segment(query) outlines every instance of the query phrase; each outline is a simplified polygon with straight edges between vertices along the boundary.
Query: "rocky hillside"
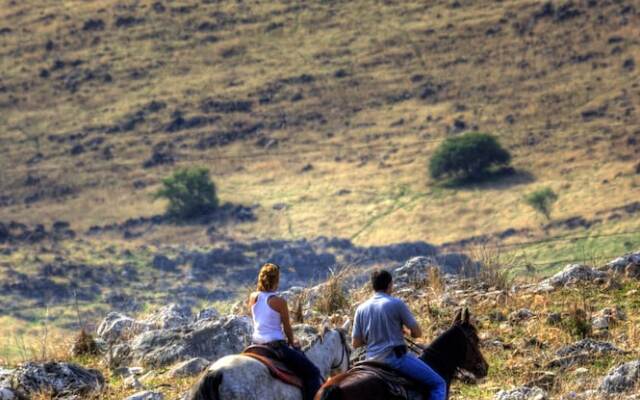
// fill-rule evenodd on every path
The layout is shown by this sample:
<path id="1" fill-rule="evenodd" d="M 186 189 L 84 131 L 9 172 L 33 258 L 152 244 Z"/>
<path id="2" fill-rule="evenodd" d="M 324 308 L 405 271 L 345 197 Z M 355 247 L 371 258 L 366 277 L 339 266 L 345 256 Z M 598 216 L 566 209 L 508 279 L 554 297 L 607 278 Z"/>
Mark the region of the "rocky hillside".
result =
<path id="1" fill-rule="evenodd" d="M 549 277 L 568 262 L 599 263 L 640 246 L 638 149 L 640 145 L 640 6 L 634 0 L 512 0 L 506 1 L 452 0 L 385 2 L 290 1 L 130 0 L 80 1 L 6 0 L 0 8 L 0 287 L 0 363 L 41 357 L 41 343 L 62 340 L 84 326 L 92 332 L 110 312 L 151 313 L 172 302 L 195 310 L 215 306 L 224 314 L 254 279 L 257 266 L 270 259 L 287 267 L 285 286 L 312 286 L 326 278 L 334 267 L 348 265 L 361 271 L 381 265 L 394 269 L 413 256 L 430 256 L 448 272 L 468 271 L 497 260 L 515 275 Z M 445 187 L 429 179 L 425 165 L 442 140 L 474 129 L 494 134 L 513 156 L 513 173 L 499 180 L 455 188 Z M 222 207 L 189 223 L 176 223 L 164 216 L 165 202 L 152 198 L 162 179 L 179 167 L 207 166 L 216 184 Z M 560 196 L 547 221 L 542 219 L 522 201 L 525 195 L 547 185 Z"/>
<path id="2" fill-rule="evenodd" d="M 471 307 L 481 338 L 481 348 L 490 365 L 489 376 L 480 382 L 469 376 L 452 386 L 452 399 L 538 400 L 551 399 L 630 399 L 640 395 L 640 369 L 638 323 L 640 279 L 640 251 L 620 257 L 597 268 L 579 264 L 569 265 L 556 275 L 534 283 L 500 281 L 486 272 L 470 279 L 442 273 L 436 259 L 429 257 L 414 257 L 393 271 L 396 284 L 395 295 L 406 300 L 424 328 L 428 342 L 449 326 L 456 309 L 462 306 Z M 94 336 L 81 333 L 68 348 L 57 353 L 53 362 L 33 361 L 0 369 L 0 399 L 29 398 L 43 391 L 54 398 L 97 397 L 107 399 L 180 399 L 197 379 L 199 373 L 220 357 L 241 351 L 251 336 L 251 322 L 244 314 L 242 303 L 238 303 L 227 316 L 210 307 L 193 314 L 189 307 L 171 304 L 154 313 L 135 318 L 121 313 L 111 312 L 101 323 Z M 341 326 L 350 319 L 357 304 L 371 294 L 367 288 L 347 286 L 340 277 L 309 289 L 298 288 L 282 293 L 293 304 L 301 304 L 300 313 L 293 313 L 307 324 L 296 326 L 296 335 L 305 343 L 311 342 L 323 326 Z M 357 352 L 353 354 L 354 361 L 361 355 Z"/>

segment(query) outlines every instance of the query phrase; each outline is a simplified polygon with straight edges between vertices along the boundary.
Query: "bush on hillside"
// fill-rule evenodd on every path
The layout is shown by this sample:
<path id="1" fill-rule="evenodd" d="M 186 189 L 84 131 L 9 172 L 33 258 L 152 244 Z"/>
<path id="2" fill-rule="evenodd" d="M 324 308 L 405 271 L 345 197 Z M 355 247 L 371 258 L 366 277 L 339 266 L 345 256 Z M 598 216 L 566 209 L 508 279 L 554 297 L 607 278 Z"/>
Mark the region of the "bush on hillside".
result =
<path id="1" fill-rule="evenodd" d="M 466 180 L 477 180 L 485 176 L 493 166 L 507 166 L 511 159 L 510 153 L 500 145 L 496 138 L 491 135 L 482 133 L 468 133 L 463 135 L 446 139 L 438 148 L 430 160 L 429 171 L 432 178 L 440 179 L 445 177 Z"/>
<path id="2" fill-rule="evenodd" d="M 169 201 L 167 214 L 178 219 L 191 219 L 209 213 L 217 208 L 218 202 L 214 183 L 210 179 L 208 169 L 196 167 L 178 170 L 169 177 L 162 181 L 163 187 L 155 193 L 156 198 L 164 198 Z"/>
<path id="3" fill-rule="evenodd" d="M 549 187 L 545 187 L 535 191 L 525 196 L 525 202 L 530 206 L 536 211 L 540 213 L 548 220 L 550 220 L 551 211 L 553 204 L 557 201 L 558 197 L 556 193 Z"/>

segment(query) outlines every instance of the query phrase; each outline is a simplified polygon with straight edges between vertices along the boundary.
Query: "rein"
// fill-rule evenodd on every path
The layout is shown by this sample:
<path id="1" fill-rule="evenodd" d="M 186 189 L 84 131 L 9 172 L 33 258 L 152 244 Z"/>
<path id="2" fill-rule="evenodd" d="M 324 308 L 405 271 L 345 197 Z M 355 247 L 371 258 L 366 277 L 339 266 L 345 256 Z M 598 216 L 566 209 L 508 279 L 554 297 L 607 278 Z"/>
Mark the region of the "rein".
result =
<path id="1" fill-rule="evenodd" d="M 404 338 L 405 340 L 408 344 L 409 349 L 413 352 L 417 354 L 420 354 L 424 352 L 426 348 L 412 340 L 412 339 L 406 336 Z"/>
<path id="2" fill-rule="evenodd" d="M 341 358 L 339 362 L 335 365 L 331 365 L 331 370 L 336 369 L 340 367 L 344 361 L 346 354 L 347 360 L 347 370 L 349 369 L 351 364 L 350 355 L 351 352 L 346 340 L 345 334 L 342 331 L 338 330 L 337 331 L 339 334 L 341 342 L 342 347 Z"/>

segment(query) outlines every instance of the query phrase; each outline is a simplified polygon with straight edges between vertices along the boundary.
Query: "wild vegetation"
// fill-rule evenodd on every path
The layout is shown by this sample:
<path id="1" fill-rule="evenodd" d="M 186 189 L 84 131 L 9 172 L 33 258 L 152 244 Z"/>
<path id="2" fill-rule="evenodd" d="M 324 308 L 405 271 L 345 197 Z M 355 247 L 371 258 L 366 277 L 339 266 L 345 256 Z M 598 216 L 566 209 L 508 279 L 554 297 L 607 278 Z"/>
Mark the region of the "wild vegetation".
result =
<path id="1" fill-rule="evenodd" d="M 550 188 L 546 187 L 546 188 L 539 189 L 529 194 L 524 198 L 525 202 L 535 210 L 541 214 L 545 217 L 547 221 L 551 221 L 551 210 L 553 205 L 558 199 L 558 195 Z"/>
<path id="2" fill-rule="evenodd" d="M 191 169 L 182 169 L 175 172 L 169 177 L 162 181 L 163 187 L 155 193 L 155 198 L 165 198 L 168 202 L 167 213 L 171 216 L 180 219 L 188 220 L 200 216 L 206 215 L 214 210 L 219 206 L 214 183 L 210 179 L 208 170 L 204 168 L 193 168 Z"/>
<path id="3" fill-rule="evenodd" d="M 259 257 L 323 261 L 290 266 L 292 276 L 319 278 L 313 272 L 341 263 L 370 267 L 403 262 L 392 251 L 395 244 L 428 252 L 432 243 L 442 257 L 464 254 L 489 266 L 481 272 L 499 288 L 509 287 L 514 277 L 527 280 L 549 275 L 570 261 L 594 264 L 640 247 L 639 221 L 640 71 L 640 13 L 634 1 L 414 1 L 369 3 L 364 1 L 267 2 L 118 0 L 58 2 L 9 0 L 0 9 L 0 220 L 0 364 L 28 359 L 67 358 L 55 349 L 111 311 L 146 312 L 173 298 L 189 300 L 192 308 L 213 304 L 227 310 Z M 627 282 L 622 289 L 601 295 L 591 289 L 539 296 L 509 296 L 499 306 L 503 314 L 532 303 L 535 313 L 559 309 L 576 317 L 551 328 L 538 319 L 514 328 L 483 320 L 483 331 L 513 345 L 490 353 L 494 372 L 483 385 L 456 388 L 458 398 L 482 398 L 531 374 L 531 366 L 563 341 L 594 333 L 582 328 L 589 311 L 579 304 L 621 305 L 635 311 L 634 282 Z M 488 132 L 511 156 L 512 175 L 462 186 L 441 185 L 428 170 L 439 146 L 459 140 L 468 132 Z M 167 200 L 151 200 L 176 170 L 206 167 L 215 186 L 201 180 L 204 208 L 218 207 L 207 218 L 184 224 L 167 223 Z M 543 225 L 524 197 L 545 186 L 560 194 Z M 427 295 L 411 304 L 427 324 L 445 325 L 449 311 L 431 303 Z M 614 340 L 628 334 L 630 346 L 637 346 L 634 317 L 612 329 Z M 324 304 L 330 311 L 356 301 L 352 298 Z M 514 346 L 535 335 L 547 345 Z M 168 393 L 185 389 L 189 379 L 161 389 Z M 487 319 L 492 305 L 478 304 L 475 313 Z M 588 372 L 601 372 L 615 361 L 606 358 Z M 118 391 L 113 398 L 130 391 L 107 372 Z M 285 255 L 266 251 L 280 246 L 295 248 Z M 478 254 L 486 249 L 499 249 L 499 257 Z M 98 365 L 90 356 L 82 362 Z"/>
<path id="4" fill-rule="evenodd" d="M 439 179 L 446 176 L 464 181 L 477 181 L 487 177 L 491 168 L 504 167 L 510 162 L 511 156 L 498 142 L 492 135 L 478 133 L 467 133 L 463 135 L 447 139 L 437 148 L 429 162 L 429 170 L 432 178 Z"/>

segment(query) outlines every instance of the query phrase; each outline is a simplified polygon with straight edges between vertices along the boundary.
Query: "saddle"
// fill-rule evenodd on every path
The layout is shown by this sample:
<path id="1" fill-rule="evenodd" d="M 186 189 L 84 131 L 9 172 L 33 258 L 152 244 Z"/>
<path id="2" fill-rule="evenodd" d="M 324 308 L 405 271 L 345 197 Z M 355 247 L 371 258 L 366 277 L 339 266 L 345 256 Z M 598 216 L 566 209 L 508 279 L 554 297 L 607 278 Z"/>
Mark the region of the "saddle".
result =
<path id="1" fill-rule="evenodd" d="M 397 371 L 385 363 L 369 360 L 359 362 L 349 371 L 350 375 L 360 376 L 361 379 L 372 378 L 378 379 L 385 383 L 390 399 L 397 400 L 422 400 L 421 390 L 418 384 L 412 380 L 402 375 Z"/>
<path id="2" fill-rule="evenodd" d="M 286 366 L 277 350 L 267 345 L 251 345 L 244 350 L 241 354 L 261 362 L 266 366 L 273 377 L 287 384 L 303 389 L 303 381 L 291 369 Z"/>

